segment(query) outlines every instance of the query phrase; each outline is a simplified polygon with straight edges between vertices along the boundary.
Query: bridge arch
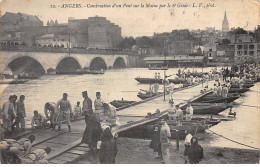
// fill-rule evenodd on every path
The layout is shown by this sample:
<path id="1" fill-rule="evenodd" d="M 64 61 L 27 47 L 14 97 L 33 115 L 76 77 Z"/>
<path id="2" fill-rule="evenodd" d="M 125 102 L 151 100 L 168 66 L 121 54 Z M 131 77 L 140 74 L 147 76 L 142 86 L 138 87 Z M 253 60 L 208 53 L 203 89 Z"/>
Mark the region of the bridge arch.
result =
<path id="1" fill-rule="evenodd" d="M 46 72 L 42 64 L 37 60 L 29 56 L 21 56 L 23 57 L 18 57 L 14 59 L 10 62 L 9 62 L 7 66 L 10 68 L 13 74 L 17 75 L 24 72 L 38 75 L 42 75 Z"/>
<path id="2" fill-rule="evenodd" d="M 93 59 L 90 64 L 89 69 L 92 70 L 98 70 L 102 69 L 106 70 L 107 69 L 107 65 L 104 59 L 100 57 L 97 57 Z"/>
<path id="3" fill-rule="evenodd" d="M 125 60 L 121 57 L 119 57 L 114 61 L 113 66 L 113 68 L 125 68 L 126 66 Z"/>
<path id="4" fill-rule="evenodd" d="M 56 67 L 57 72 L 74 72 L 78 70 L 79 69 L 81 70 L 82 68 L 79 62 L 76 58 L 72 57 L 64 57 L 66 58 L 62 58 L 59 62 L 58 60 L 58 63 Z"/>

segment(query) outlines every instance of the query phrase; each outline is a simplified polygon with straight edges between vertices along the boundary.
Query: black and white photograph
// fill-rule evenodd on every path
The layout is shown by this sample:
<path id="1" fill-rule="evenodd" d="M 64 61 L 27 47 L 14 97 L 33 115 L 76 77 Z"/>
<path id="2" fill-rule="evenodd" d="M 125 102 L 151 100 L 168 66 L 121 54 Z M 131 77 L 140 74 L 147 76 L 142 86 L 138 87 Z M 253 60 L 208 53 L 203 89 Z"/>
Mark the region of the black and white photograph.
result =
<path id="1" fill-rule="evenodd" d="M 260 164 L 260 0 L 0 0 L 0 164 L 158 164 Z"/>

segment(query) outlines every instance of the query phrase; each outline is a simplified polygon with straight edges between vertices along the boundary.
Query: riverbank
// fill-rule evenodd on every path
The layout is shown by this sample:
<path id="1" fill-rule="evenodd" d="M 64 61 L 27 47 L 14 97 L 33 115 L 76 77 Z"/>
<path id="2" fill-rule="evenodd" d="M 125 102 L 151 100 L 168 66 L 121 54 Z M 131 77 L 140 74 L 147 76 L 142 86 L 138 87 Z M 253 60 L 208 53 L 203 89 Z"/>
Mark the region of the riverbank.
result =
<path id="1" fill-rule="evenodd" d="M 255 150 L 243 149 L 230 148 L 222 147 L 209 147 L 208 143 L 205 138 L 199 142 L 202 146 L 204 150 L 204 159 L 199 163 L 204 164 L 259 164 L 259 151 Z M 157 155 L 150 147 L 149 149 L 150 140 L 139 139 L 125 138 L 120 137 L 118 140 L 118 153 L 116 159 L 116 164 L 159 164 L 161 163 L 159 159 L 154 159 Z M 176 150 L 175 141 L 173 140 L 171 141 L 170 152 L 171 157 L 170 159 L 170 163 L 175 164 L 184 164 L 184 159 L 183 155 L 184 147 L 183 141 L 180 142 L 180 147 L 179 151 Z M 94 163 L 92 157 L 88 155 L 87 156 L 83 156 L 80 160 L 76 162 L 77 164 L 90 163 Z"/>

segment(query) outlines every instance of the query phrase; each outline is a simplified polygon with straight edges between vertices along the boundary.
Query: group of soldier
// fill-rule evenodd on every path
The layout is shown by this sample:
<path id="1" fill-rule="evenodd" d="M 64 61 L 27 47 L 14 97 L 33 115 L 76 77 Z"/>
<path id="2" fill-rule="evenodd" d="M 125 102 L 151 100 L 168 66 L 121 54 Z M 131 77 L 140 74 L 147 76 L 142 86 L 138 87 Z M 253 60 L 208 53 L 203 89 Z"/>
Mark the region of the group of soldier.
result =
<path id="1" fill-rule="evenodd" d="M 31 135 L 27 138 L 22 138 L 18 140 L 12 139 L 5 139 L 0 142 L 0 163 L 5 164 L 13 163 L 18 164 L 24 163 L 28 164 L 39 163 L 39 164 L 48 163 L 48 162 L 47 158 L 49 153 L 51 152 L 51 148 L 49 147 L 44 148 L 46 149 L 40 149 L 32 150 L 32 144 L 35 140 L 35 135 Z"/>

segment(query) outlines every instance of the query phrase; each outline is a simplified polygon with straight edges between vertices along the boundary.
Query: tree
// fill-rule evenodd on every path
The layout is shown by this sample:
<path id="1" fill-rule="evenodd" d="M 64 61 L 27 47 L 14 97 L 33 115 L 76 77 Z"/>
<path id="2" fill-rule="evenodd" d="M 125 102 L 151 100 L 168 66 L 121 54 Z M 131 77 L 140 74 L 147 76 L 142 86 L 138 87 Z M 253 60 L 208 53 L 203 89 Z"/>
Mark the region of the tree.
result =
<path id="1" fill-rule="evenodd" d="M 231 33 L 236 34 L 247 34 L 247 31 L 246 31 L 242 28 L 239 27 L 231 31 Z"/>
<path id="2" fill-rule="evenodd" d="M 133 46 L 136 45 L 136 41 L 132 36 L 130 37 L 125 37 L 117 46 L 117 48 L 121 48 L 132 49 Z"/>
<path id="3" fill-rule="evenodd" d="M 138 39 L 137 38 L 136 44 L 140 47 L 153 47 L 153 40 L 150 38 L 146 36 L 144 36 L 142 37 Z"/>

